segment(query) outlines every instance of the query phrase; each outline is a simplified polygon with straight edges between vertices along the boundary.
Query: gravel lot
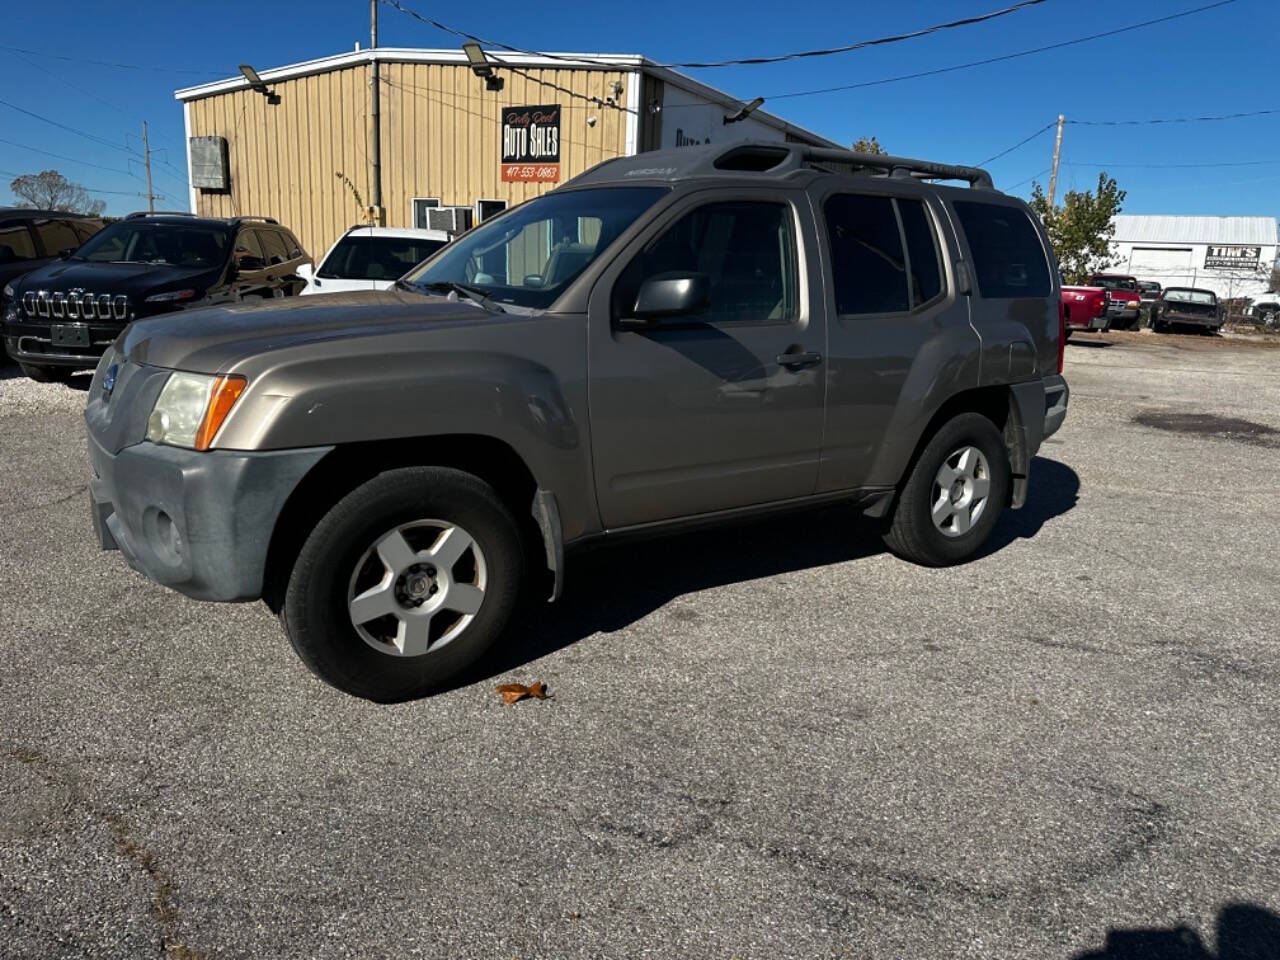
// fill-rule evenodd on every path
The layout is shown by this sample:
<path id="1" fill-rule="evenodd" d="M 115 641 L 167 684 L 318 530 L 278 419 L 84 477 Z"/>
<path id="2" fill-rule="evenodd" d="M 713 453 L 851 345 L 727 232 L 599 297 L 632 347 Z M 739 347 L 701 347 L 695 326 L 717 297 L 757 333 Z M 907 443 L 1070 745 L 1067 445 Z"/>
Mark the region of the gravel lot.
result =
<path id="1" fill-rule="evenodd" d="M 1067 351 L 1072 412 L 1034 466 L 1031 503 L 1004 518 L 990 554 L 957 570 L 924 570 L 893 559 L 849 511 L 829 510 L 708 534 L 590 553 L 571 564 L 565 602 L 532 612 L 488 680 L 418 703 L 385 708 L 342 696 L 308 675 L 262 605 L 202 606 L 151 584 L 93 545 L 85 500 L 82 388 L 35 385 L 0 367 L 0 736 L 0 954 L 7 958 L 271 957 L 1176 958 L 1235 960 L 1280 957 L 1280 549 L 1280 352 L 1242 340 L 1138 334 L 1074 338 Z M 546 681 L 555 699 L 502 707 L 494 682 Z"/>

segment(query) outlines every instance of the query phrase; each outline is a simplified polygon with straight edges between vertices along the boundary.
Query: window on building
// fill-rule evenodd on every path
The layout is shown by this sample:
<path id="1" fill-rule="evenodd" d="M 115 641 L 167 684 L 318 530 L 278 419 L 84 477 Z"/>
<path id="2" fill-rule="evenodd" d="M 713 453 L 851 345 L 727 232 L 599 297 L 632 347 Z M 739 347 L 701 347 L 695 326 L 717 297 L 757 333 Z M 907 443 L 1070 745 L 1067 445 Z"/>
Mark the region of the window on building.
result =
<path id="1" fill-rule="evenodd" d="M 477 222 L 482 222 L 504 211 L 507 207 L 507 201 L 495 199 L 482 199 L 476 201 L 476 216 Z"/>
<path id="2" fill-rule="evenodd" d="M 668 272 L 698 272 L 710 278 L 710 306 L 689 320 L 713 323 L 756 323 L 794 321 L 798 315 L 798 273 L 792 212 L 786 205 L 768 202 L 712 203 L 692 210 L 638 255 L 621 275 L 614 289 L 615 314 L 628 316 L 644 280 Z"/>
<path id="3" fill-rule="evenodd" d="M 827 200 L 824 209 L 832 260 L 837 314 L 842 315 L 875 314 L 909 311 L 910 303 L 901 235 L 891 199 L 887 197 L 838 193 Z"/>
<path id="4" fill-rule="evenodd" d="M 32 238 L 25 223 L 21 221 L 0 222 L 0 264 L 21 261 L 36 259 L 36 252 Z"/>
<path id="5" fill-rule="evenodd" d="M 1049 266 L 1038 234 L 1025 212 L 1017 207 L 973 201 L 956 201 L 954 206 L 968 240 L 980 295 L 986 298 L 1048 297 L 1051 288 Z"/>
<path id="6" fill-rule="evenodd" d="M 413 224 L 418 229 L 429 229 L 427 210 L 440 207 L 441 203 L 440 198 L 413 198 L 412 203 Z"/>

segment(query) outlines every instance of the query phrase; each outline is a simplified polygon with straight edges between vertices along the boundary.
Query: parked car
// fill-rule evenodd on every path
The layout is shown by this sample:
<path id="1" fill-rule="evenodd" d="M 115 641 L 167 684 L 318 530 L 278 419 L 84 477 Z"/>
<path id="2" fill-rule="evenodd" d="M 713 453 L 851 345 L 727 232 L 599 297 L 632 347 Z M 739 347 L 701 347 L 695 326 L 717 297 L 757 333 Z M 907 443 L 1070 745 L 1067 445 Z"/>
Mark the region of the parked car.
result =
<path id="1" fill-rule="evenodd" d="M 1157 332 L 1165 332 L 1174 326 L 1193 326 L 1216 333 L 1221 327 L 1222 320 L 1216 296 L 1213 291 L 1186 287 L 1171 287 L 1165 289 L 1152 308 L 1151 327 Z"/>
<path id="2" fill-rule="evenodd" d="M 1109 323 L 1107 291 L 1101 287 L 1063 285 L 1061 289 L 1061 301 L 1064 319 L 1065 334 L 1069 336 L 1072 331 L 1091 331 L 1098 332 L 1108 330 Z"/>
<path id="3" fill-rule="evenodd" d="M 197 315 L 136 320 L 99 363 L 86 405 L 94 524 L 100 543 L 158 582 L 203 600 L 267 599 L 303 661 L 331 685 L 376 700 L 406 699 L 456 681 L 502 635 L 525 584 L 544 582 L 553 600 L 562 590 L 566 549 L 824 502 L 850 502 L 882 520 L 890 549 L 928 566 L 960 563 L 981 549 L 1006 507 L 1025 503 L 1034 453 L 1064 420 L 1068 401 L 1056 267 L 1046 234 L 1024 202 L 996 191 L 983 170 L 789 144 L 687 147 L 606 161 L 559 188 L 494 217 L 448 245 L 388 292 L 336 294 L 281 304 L 210 307 Z M 968 180 L 971 189 L 938 185 L 925 178 Z"/>
<path id="4" fill-rule="evenodd" d="M 1261 326 L 1272 329 L 1280 328 L 1280 298 L 1275 298 L 1275 294 L 1266 294 L 1249 308 L 1249 315 Z"/>
<path id="5" fill-rule="evenodd" d="M 78 247 L 102 228 L 102 219 L 63 212 L 20 208 L 0 208 L 0 331 L 7 313 L 5 292 L 17 278 L 54 260 L 61 254 Z"/>
<path id="6" fill-rule="evenodd" d="M 129 322 L 148 316 L 213 304 L 284 297 L 298 293 L 305 284 L 296 271 L 309 259 L 290 231 L 265 217 L 203 218 L 181 213 L 135 213 L 99 231 L 79 248 L 5 286 L 4 342 L 8 351 L 28 377 L 41 381 L 64 379 L 77 369 L 90 369 Z"/>
<path id="7" fill-rule="evenodd" d="M 412 228 L 393 228 L 358 225 L 348 230 L 330 249 L 313 272 L 308 264 L 300 273 L 308 282 L 301 294 L 307 295 L 364 290 L 389 290 L 395 281 L 448 243 L 451 237 L 446 231 Z"/>
<path id="8" fill-rule="evenodd" d="M 1138 284 L 1140 296 L 1139 316 L 1139 326 L 1144 321 L 1150 326 L 1150 308 L 1158 298 L 1162 288 L 1159 282 L 1138 280 Z"/>
<path id="9" fill-rule="evenodd" d="M 1096 274 L 1089 279 L 1089 285 L 1104 288 L 1109 302 L 1108 307 L 1109 329 L 1132 329 L 1138 326 L 1140 313 L 1141 297 L 1137 280 L 1132 276 L 1109 274 Z"/>

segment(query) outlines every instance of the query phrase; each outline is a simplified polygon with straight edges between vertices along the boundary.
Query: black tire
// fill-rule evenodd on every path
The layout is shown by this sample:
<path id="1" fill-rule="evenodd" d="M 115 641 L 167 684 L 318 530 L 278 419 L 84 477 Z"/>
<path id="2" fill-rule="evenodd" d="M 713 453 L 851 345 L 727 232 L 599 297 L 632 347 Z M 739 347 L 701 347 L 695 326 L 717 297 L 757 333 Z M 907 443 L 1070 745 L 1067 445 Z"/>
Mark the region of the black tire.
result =
<path id="1" fill-rule="evenodd" d="M 519 597 L 524 576 L 524 557 L 518 525 L 491 486 L 477 477 L 451 468 L 411 467 L 385 471 L 344 497 L 321 519 L 302 546 L 290 576 L 281 613 L 282 624 L 298 656 L 320 679 L 350 694 L 379 702 L 395 702 L 422 696 L 450 686 L 487 653 L 506 627 Z M 488 575 L 478 612 L 447 645 L 437 648 L 438 639 L 420 656 L 398 656 L 375 649 L 353 626 L 348 608 L 348 593 L 357 564 L 377 540 L 400 525 L 426 519 L 441 521 L 463 528 L 483 553 Z"/>
<path id="2" fill-rule="evenodd" d="M 941 426 L 920 453 L 898 495 L 884 541 L 891 551 L 901 558 L 927 566 L 944 566 L 959 563 L 972 556 L 988 538 L 1009 499 L 1011 475 L 1007 449 L 1000 431 L 987 417 L 971 412 L 958 415 Z M 989 468 L 989 487 L 986 506 L 966 533 L 949 536 L 935 526 L 932 516 L 935 479 L 944 461 L 966 446 L 972 446 L 982 453 Z"/>
<path id="3" fill-rule="evenodd" d="M 30 364 L 23 362 L 19 362 L 19 367 L 23 375 L 39 383 L 64 383 L 68 381 L 74 371 L 70 368 L 54 366 Z"/>

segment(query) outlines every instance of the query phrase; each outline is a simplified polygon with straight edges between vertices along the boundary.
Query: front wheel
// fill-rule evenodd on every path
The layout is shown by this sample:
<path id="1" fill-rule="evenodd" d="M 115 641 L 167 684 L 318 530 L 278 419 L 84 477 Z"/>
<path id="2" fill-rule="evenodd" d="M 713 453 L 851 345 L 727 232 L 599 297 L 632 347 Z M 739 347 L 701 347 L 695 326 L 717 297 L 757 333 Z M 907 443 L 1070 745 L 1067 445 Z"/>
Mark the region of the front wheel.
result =
<path id="1" fill-rule="evenodd" d="M 991 420 L 977 413 L 963 413 L 943 424 L 919 455 L 896 501 L 885 543 L 898 556 L 926 566 L 943 566 L 958 563 L 973 555 L 988 538 L 1009 498 L 1011 471 L 1003 437 Z"/>
<path id="2" fill-rule="evenodd" d="M 285 593 L 281 621 L 302 662 L 325 681 L 348 693 L 383 703 L 419 697 L 451 685 L 487 652 L 505 629 L 519 596 L 525 569 L 520 534 L 514 519 L 491 486 L 473 475 L 447 468 L 416 467 L 388 470 L 349 493 L 322 518 L 301 548 Z"/>

